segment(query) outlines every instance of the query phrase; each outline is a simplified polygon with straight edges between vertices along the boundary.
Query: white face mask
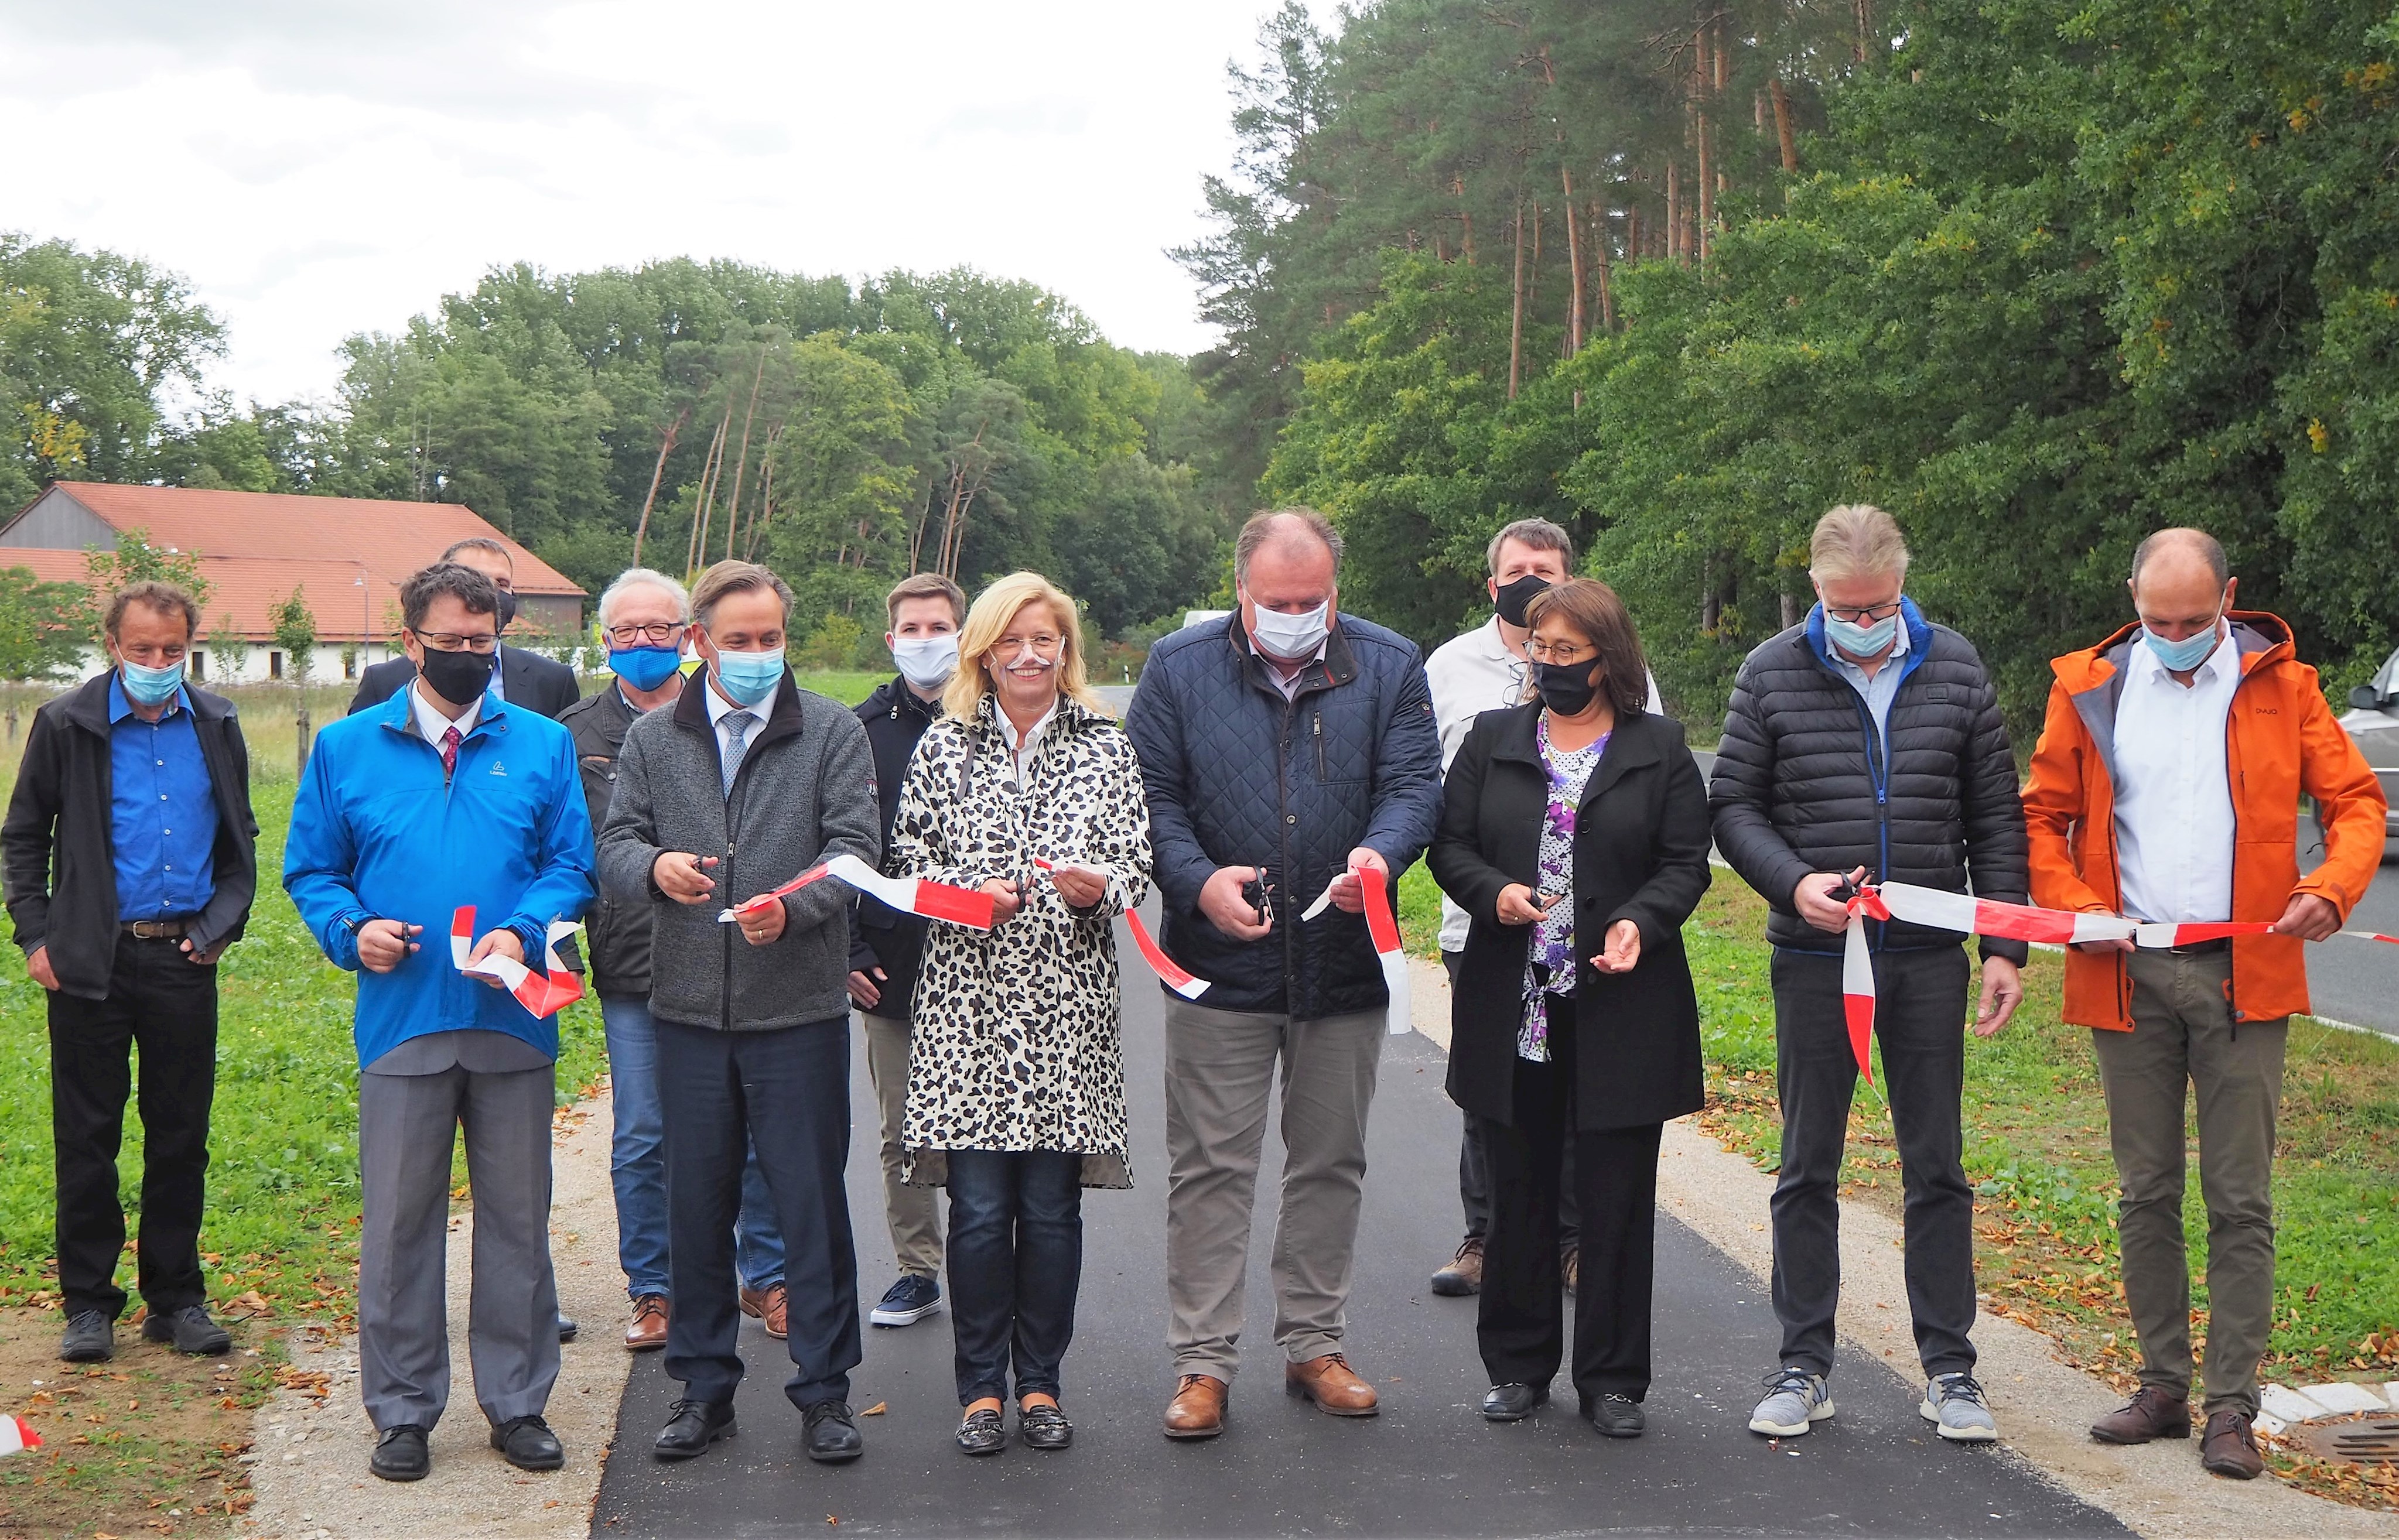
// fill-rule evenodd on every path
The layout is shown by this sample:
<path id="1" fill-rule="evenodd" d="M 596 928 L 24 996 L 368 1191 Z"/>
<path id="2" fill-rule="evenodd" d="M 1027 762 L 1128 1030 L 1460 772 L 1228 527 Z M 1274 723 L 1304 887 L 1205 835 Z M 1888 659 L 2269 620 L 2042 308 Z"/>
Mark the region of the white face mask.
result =
<path id="1" fill-rule="evenodd" d="M 1253 634 L 1259 649 L 1285 660 L 1308 658 L 1329 635 L 1329 601 L 1299 615 L 1286 614 L 1254 604 Z"/>
<path id="2" fill-rule="evenodd" d="M 942 687 L 954 674 L 960 655 L 956 633 L 895 640 L 890 649 L 898 669 L 909 683 L 923 691 Z"/>

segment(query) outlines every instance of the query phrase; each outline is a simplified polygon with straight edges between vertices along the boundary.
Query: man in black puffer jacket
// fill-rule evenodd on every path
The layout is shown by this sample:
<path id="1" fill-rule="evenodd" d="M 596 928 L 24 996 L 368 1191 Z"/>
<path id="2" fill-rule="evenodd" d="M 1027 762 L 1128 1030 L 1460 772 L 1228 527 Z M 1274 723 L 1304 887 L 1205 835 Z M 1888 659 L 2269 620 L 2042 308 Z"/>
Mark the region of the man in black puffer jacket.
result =
<path id="1" fill-rule="evenodd" d="M 1972 646 L 1952 630 L 1928 623 L 1901 594 L 1908 553 L 1895 523 L 1881 510 L 1858 505 L 1832 509 L 1813 532 L 1810 570 L 1821 600 L 1804 622 L 1755 648 L 1737 676 L 1711 787 L 1715 839 L 1724 858 L 1769 902 L 1783 1155 L 1774 1196 L 1773 1302 L 1782 1327 L 1782 1363 L 1749 1426 L 1788 1438 L 1833 1413 L 1828 1391 L 1839 1281 L 1837 1189 L 1857 1068 L 1848 1038 L 1841 979 L 1846 912 L 1835 890 L 1853 875 L 1876 877 L 2008 902 L 2027 902 L 2026 839 L 2013 761 L 1990 680 Z M 1922 1412 L 1945 1439 L 1980 1441 L 1997 1437 L 1973 1371 L 1972 1192 L 1961 1170 L 1962 1026 L 1970 969 L 1957 933 L 1891 921 L 1865 924 L 1877 986 L 1876 1020 L 1905 1187 L 1905 1278 L 1928 1387 Z M 1977 1035 L 1998 1033 L 2020 1001 L 2024 942 L 1986 939 Z"/>
<path id="2" fill-rule="evenodd" d="M 1274 1250 L 1278 1331 L 1289 1388 L 1335 1415 L 1373 1415 L 1377 1393 L 1343 1358 L 1346 1304 L 1365 1169 L 1365 1133 L 1389 994 L 1362 912 L 1363 880 L 1392 882 L 1429 844 L 1440 814 L 1440 747 L 1419 653 L 1404 637 L 1336 611 L 1337 534 L 1311 509 L 1256 515 L 1235 543 L 1240 609 L 1229 620 L 1186 628 L 1154 646 L 1126 721 L 1145 781 L 1164 950 L 1211 986 L 1202 1003 L 1165 997 L 1169 1335 L 1180 1379 L 1164 1424 L 1168 1438 L 1211 1438 L 1222 1431 L 1225 1397 L 1238 1364 L 1243 1283 L 1263 1135 L 1279 1058 L 1286 1160 Z M 1313 920 L 1301 917 L 1328 890 L 1333 905 Z"/>

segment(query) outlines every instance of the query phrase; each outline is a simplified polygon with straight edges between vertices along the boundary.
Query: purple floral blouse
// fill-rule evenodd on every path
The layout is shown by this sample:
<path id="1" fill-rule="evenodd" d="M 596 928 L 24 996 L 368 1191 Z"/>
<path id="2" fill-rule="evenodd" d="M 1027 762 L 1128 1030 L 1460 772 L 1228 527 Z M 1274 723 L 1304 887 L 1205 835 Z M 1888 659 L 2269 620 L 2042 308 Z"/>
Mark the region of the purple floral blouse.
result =
<path id="1" fill-rule="evenodd" d="M 1518 1040 L 1518 1057 L 1535 1062 L 1549 1062 L 1549 999 L 1572 995 L 1575 979 L 1572 872 L 1577 811 L 1582 793 L 1612 735 L 1604 734 L 1583 750 L 1561 750 L 1551 744 L 1546 712 L 1537 726 L 1537 741 L 1550 787 L 1538 861 L 1537 898 L 1549 898 L 1548 918 L 1537 923 L 1529 941 L 1523 987 L 1526 1005 Z"/>

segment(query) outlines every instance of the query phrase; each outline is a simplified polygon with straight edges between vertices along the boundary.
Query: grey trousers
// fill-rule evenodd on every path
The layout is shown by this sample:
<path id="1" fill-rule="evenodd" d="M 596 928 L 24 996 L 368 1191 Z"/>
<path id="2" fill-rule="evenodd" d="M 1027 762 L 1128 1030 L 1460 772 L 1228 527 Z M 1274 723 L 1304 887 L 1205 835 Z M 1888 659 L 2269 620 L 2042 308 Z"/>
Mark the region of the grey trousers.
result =
<path id="1" fill-rule="evenodd" d="M 1341 1349 L 1365 1171 L 1365 1131 L 1387 1025 L 1382 1009 L 1299 1021 L 1281 1015 L 1216 1010 L 1168 996 L 1165 1018 L 1169 1342 L 1179 1373 L 1203 1373 L 1231 1384 L 1238 1368 L 1249 1244 L 1267 1117 L 1280 1060 L 1282 1138 L 1287 1155 L 1271 1260 L 1276 1300 L 1275 1339 L 1291 1363 Z"/>
<path id="2" fill-rule="evenodd" d="M 2112 1151 L 2121 1184 L 2118 1237 L 2127 1304 L 2143 1351 L 2142 1382 L 2187 1397 L 2193 1383 L 2189 1277 L 2183 1215 L 2187 1150 L 2186 1098 L 2195 1091 L 2202 1184 L 2208 1219 L 2207 1284 L 2210 1307 L 2204 1370 L 2205 1412 L 2258 1411 L 2257 1368 L 2270 1335 L 2276 1259 L 2270 1181 L 2288 1020 L 2232 1022 L 2225 991 L 2230 973 L 2230 952 L 2182 954 L 2148 950 L 2130 955 L 2132 1032 L 2094 1031 L 2093 1038 L 2108 1112 Z"/>
<path id="3" fill-rule="evenodd" d="M 910 1021 L 861 1011 L 870 1082 L 878 1105 L 885 1210 L 898 1265 L 901 1274 L 936 1278 L 942 1269 L 943 1249 L 938 1188 L 910 1186 L 901 1180 L 902 1155 L 901 1136 L 909 1071 L 912 1027 Z"/>
<path id="4" fill-rule="evenodd" d="M 558 1308 L 549 1240 L 554 1065 L 483 1074 L 457 1067 L 421 1076 L 362 1073 L 359 1093 L 363 1215 L 359 1297 L 361 1387 L 367 1411 L 377 1431 L 404 1425 L 432 1427 L 446 1408 L 451 1381 L 445 1290 L 452 1149 L 462 1126 L 474 1209 L 468 1341 L 477 1403 L 493 1425 L 543 1412 L 559 1370 Z"/>

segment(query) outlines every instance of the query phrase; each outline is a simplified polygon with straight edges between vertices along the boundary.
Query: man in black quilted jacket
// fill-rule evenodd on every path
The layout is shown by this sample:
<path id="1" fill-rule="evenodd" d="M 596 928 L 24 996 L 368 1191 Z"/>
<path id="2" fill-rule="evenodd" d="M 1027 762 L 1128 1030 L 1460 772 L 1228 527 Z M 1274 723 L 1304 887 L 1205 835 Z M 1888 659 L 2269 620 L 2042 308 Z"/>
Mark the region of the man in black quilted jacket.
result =
<path id="1" fill-rule="evenodd" d="M 1847 1033 L 1842 984 L 1846 883 L 1869 876 L 2014 903 L 2027 902 L 2026 838 L 2013 760 L 1989 677 L 1972 645 L 1951 629 L 1928 623 L 1902 593 L 1908 555 L 1896 523 L 1879 508 L 1848 505 L 1827 512 L 1811 536 L 1810 571 L 1820 601 L 1804 621 L 1755 648 L 1737 676 L 1711 787 L 1715 838 L 1722 857 L 1770 903 L 1782 1160 L 1773 1198 L 1773 1304 L 1782 1329 L 1781 1363 L 1749 1425 L 1757 1433 L 1794 1438 L 1834 1413 L 1829 1389 L 1839 1281 L 1837 1185 L 1857 1067 Z M 1960 934 L 1892 921 L 1866 923 L 1877 990 L 1876 1024 L 1904 1182 L 1905 1280 L 1927 1389 L 1920 1412 L 1946 1439 L 1984 1442 L 1998 1435 L 1973 1371 L 1972 1193 L 1960 1165 L 1963 1031 L 1970 970 Z M 2020 1001 L 2023 942 L 1985 939 L 1976 1035 L 1999 1032 Z"/>
<path id="2" fill-rule="evenodd" d="M 1125 723 L 1143 764 L 1165 950 L 1187 971 L 1211 982 L 1203 1003 L 1165 996 L 1169 1332 L 1180 1381 L 1164 1420 L 1168 1438 L 1208 1439 L 1223 1431 L 1226 1394 L 1238 1366 L 1247 1253 L 1266 1120 L 1280 1060 L 1285 1165 L 1274 1249 L 1276 1337 L 1290 1390 L 1336 1416 L 1374 1415 L 1377 1392 L 1345 1361 L 1345 1317 L 1365 1167 L 1365 1135 L 1389 996 L 1362 914 L 1363 881 L 1391 883 L 1429 844 L 1440 814 L 1440 747 L 1419 651 L 1403 637 L 1337 610 L 1338 535 L 1320 513 L 1297 508 L 1253 517 L 1235 543 L 1236 614 L 1166 637 L 1154 647 Z M 1305 918 L 1321 895 L 1330 907 Z"/>

